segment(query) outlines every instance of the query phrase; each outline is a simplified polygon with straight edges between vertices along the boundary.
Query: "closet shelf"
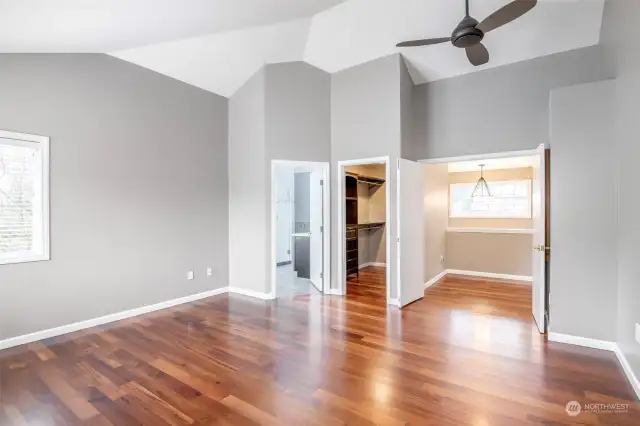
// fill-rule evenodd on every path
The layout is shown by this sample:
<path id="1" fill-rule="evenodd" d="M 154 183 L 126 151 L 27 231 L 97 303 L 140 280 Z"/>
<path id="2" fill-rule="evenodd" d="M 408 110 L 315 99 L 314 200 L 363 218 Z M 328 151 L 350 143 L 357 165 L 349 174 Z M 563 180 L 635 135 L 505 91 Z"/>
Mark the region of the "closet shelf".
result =
<path id="1" fill-rule="evenodd" d="M 360 223 L 357 225 L 359 230 L 371 230 L 375 229 L 382 228 L 385 226 L 386 222 L 370 222 L 368 223 Z"/>
<path id="2" fill-rule="evenodd" d="M 375 177 L 360 175 L 357 176 L 358 183 L 362 183 L 367 184 L 371 186 L 380 186 L 384 184 L 385 183 L 385 179 Z"/>

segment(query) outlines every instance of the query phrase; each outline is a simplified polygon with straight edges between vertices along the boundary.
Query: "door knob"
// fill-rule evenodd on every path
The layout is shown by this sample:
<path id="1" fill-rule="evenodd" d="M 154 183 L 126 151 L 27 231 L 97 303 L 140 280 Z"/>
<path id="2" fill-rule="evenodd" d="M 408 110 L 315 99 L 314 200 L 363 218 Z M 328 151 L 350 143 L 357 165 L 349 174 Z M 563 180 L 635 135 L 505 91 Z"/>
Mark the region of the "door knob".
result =
<path id="1" fill-rule="evenodd" d="M 532 248 L 535 250 L 541 252 L 546 252 L 544 251 L 549 250 L 549 248 L 544 246 L 545 245 L 537 245 Z"/>

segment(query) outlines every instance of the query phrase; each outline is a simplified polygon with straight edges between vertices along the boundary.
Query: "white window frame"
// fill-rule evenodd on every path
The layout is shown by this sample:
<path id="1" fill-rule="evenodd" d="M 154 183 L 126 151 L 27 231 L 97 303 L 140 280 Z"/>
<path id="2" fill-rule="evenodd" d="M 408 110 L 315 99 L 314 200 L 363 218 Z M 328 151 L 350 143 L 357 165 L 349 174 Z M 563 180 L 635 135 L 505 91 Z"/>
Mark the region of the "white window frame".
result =
<path id="1" fill-rule="evenodd" d="M 49 181 L 50 177 L 49 170 L 50 161 L 49 152 L 49 147 L 50 139 L 44 136 L 34 135 L 0 130 L 0 139 L 8 139 L 30 143 L 36 143 L 40 145 L 41 150 L 42 206 L 41 212 L 42 232 L 42 242 L 42 253 L 34 254 L 23 254 L 12 256 L 0 257 L 0 265 L 31 262 L 44 261 L 50 260 L 50 212 Z"/>
<path id="2" fill-rule="evenodd" d="M 471 214 L 458 214 L 454 215 L 452 211 L 453 204 L 452 193 L 452 188 L 457 185 L 468 185 L 472 187 L 477 183 L 471 182 L 465 183 L 465 182 L 449 184 L 449 218 L 458 219 L 532 219 L 532 180 L 528 178 L 523 178 L 521 179 L 498 180 L 493 183 L 503 183 L 517 181 L 527 182 L 528 215 L 499 216 L 491 215 L 482 215 L 470 213 Z M 487 182 L 490 188 L 492 182 Z"/>

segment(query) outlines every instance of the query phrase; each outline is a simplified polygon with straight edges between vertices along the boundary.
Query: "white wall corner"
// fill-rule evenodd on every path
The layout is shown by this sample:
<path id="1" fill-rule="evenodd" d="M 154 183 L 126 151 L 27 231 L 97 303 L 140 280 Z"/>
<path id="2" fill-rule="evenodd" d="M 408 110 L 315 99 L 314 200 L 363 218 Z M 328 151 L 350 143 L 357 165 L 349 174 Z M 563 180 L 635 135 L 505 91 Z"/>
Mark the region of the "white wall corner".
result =
<path id="1" fill-rule="evenodd" d="M 639 401 L 640 399 L 640 381 L 633 371 L 628 361 L 619 346 L 615 345 L 614 351 L 622 367 L 625 374 L 636 394 Z"/>
<path id="2" fill-rule="evenodd" d="M 275 299 L 274 293 L 262 293 L 254 291 L 248 290 L 243 289 L 235 287 L 229 287 L 228 291 L 231 293 L 242 295 L 259 299 L 264 300 L 271 300 Z"/>
<path id="3" fill-rule="evenodd" d="M 447 270 L 443 270 L 442 272 L 435 276 L 425 283 L 425 289 L 437 283 L 438 282 L 447 275 Z"/>

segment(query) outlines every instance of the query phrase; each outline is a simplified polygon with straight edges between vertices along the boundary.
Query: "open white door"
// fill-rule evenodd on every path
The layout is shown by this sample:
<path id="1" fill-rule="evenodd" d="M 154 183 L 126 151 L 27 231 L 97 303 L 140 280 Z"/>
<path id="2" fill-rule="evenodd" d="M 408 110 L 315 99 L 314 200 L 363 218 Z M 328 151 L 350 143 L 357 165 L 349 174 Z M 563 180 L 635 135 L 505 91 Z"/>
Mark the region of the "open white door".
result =
<path id="1" fill-rule="evenodd" d="M 534 232 L 533 235 L 533 267 L 532 274 L 533 278 L 532 287 L 532 311 L 535 322 L 540 333 L 544 333 L 546 329 L 546 305 L 545 303 L 547 291 L 546 284 L 546 166 L 545 149 L 543 144 L 538 148 L 539 158 L 533 168 L 532 191 L 532 210 Z"/>
<path id="2" fill-rule="evenodd" d="M 423 182 L 424 166 L 419 163 L 399 158 L 398 163 L 397 219 L 398 223 L 398 245 L 397 249 L 398 265 L 399 298 L 401 307 L 420 299 L 424 297 L 423 265 L 424 261 Z"/>
<path id="3" fill-rule="evenodd" d="M 324 263 L 323 236 L 324 227 L 323 218 L 323 170 L 319 169 L 310 172 L 310 269 L 310 281 L 319 291 L 323 292 L 323 267 Z"/>

